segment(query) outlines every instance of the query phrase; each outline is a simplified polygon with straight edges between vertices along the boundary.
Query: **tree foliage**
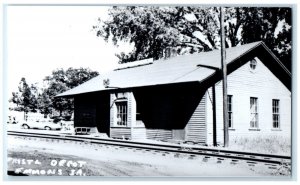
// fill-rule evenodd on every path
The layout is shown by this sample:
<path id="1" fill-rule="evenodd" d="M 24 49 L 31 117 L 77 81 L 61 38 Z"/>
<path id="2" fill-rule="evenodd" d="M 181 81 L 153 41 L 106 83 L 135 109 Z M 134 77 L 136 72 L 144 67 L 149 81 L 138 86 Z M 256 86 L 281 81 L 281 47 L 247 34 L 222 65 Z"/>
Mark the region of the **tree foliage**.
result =
<path id="1" fill-rule="evenodd" d="M 18 92 L 12 92 L 12 96 L 10 100 L 9 101 L 16 104 L 19 108 L 19 110 L 24 112 L 24 117 L 26 120 L 25 114 L 28 112 L 36 112 L 37 106 L 36 91 L 37 89 L 35 85 L 31 84 L 31 86 L 28 85 L 25 78 L 24 77 L 20 80 L 18 88 Z"/>
<path id="2" fill-rule="evenodd" d="M 98 72 L 94 71 L 89 70 L 91 69 L 81 68 L 78 69 L 70 68 L 66 70 L 66 71 L 62 69 L 58 69 L 52 72 L 51 76 L 46 76 L 44 80 L 48 85 L 48 87 L 44 89 L 42 94 L 41 97 L 42 102 L 40 107 L 40 111 L 46 113 L 51 112 L 51 108 L 58 111 L 61 116 L 63 112 L 65 112 L 69 114 L 73 111 L 74 106 L 73 103 L 73 99 L 59 98 L 55 98 L 55 96 L 59 94 L 77 86 L 98 75 Z"/>
<path id="3" fill-rule="evenodd" d="M 52 101 L 49 95 L 47 90 L 45 89 L 43 89 L 41 93 L 39 93 L 37 98 L 38 104 L 38 108 L 40 112 L 41 113 L 45 115 L 51 114 L 52 112 Z"/>
<path id="4" fill-rule="evenodd" d="M 130 62 L 147 58 L 152 58 L 156 60 L 164 57 L 166 50 L 172 49 L 173 52 L 179 55 L 187 53 L 201 52 L 220 48 L 220 39 L 219 34 L 220 30 L 219 13 L 219 8 L 215 7 L 180 7 L 128 6 L 124 7 L 116 6 L 109 10 L 109 19 L 104 21 L 100 20 L 98 25 L 93 27 L 97 32 L 97 36 L 102 37 L 107 41 L 112 41 L 116 46 L 120 40 L 134 44 L 134 48 L 132 52 L 128 53 L 121 53 L 117 54 L 121 63 Z M 291 9 L 282 7 L 278 8 L 250 7 L 229 7 L 225 9 L 225 23 L 226 47 L 230 47 L 238 45 L 263 40 L 266 44 L 289 68 L 291 52 Z"/>
<path id="5" fill-rule="evenodd" d="M 30 112 L 34 112 L 38 110 L 43 114 L 47 115 L 53 113 L 53 111 L 58 111 L 61 116 L 64 112 L 70 115 L 74 107 L 72 99 L 60 98 L 55 98 L 55 96 L 61 93 L 77 86 L 98 75 L 98 72 L 83 68 L 76 69 L 70 68 L 66 70 L 60 69 L 54 70 L 51 75 L 45 77 L 44 81 L 47 87 L 40 89 L 35 85 L 29 86 L 26 82 L 25 78 L 22 78 L 19 84 L 18 92 L 13 92 L 10 101 L 17 105 L 19 111 Z"/>

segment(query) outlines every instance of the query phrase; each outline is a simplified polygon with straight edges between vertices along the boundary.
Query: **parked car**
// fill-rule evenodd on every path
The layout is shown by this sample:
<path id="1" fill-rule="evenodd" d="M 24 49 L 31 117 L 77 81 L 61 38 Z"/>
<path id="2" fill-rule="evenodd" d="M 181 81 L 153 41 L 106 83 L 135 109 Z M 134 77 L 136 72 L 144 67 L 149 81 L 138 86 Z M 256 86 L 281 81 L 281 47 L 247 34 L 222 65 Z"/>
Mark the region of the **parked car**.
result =
<path id="1" fill-rule="evenodd" d="M 53 130 L 60 130 L 62 127 L 61 122 L 56 122 L 56 123 L 50 120 L 35 120 L 30 121 L 27 121 L 21 124 L 22 128 L 27 129 L 34 128 L 38 129 Z"/>

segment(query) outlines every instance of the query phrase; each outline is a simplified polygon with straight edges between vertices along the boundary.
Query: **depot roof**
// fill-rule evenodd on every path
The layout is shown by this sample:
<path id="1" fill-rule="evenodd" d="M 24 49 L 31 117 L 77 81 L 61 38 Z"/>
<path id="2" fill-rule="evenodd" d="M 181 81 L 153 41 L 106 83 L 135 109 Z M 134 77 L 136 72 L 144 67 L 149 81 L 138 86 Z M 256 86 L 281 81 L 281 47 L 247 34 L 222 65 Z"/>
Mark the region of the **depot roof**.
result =
<path id="1" fill-rule="evenodd" d="M 102 74 L 76 87 L 58 95 L 56 97 L 71 96 L 90 92 L 103 91 L 124 88 L 134 88 L 148 86 L 153 86 L 166 84 L 170 84 L 192 82 L 201 82 L 214 74 L 216 68 L 221 69 L 221 59 L 220 50 L 214 50 L 212 51 L 172 57 L 167 59 L 161 59 L 153 62 L 137 63 L 134 65 L 135 62 L 128 66 L 114 70 L 105 74 Z M 281 69 L 283 73 L 291 78 L 291 74 L 278 59 L 267 47 L 262 41 L 229 48 L 226 49 L 226 61 L 227 65 L 237 60 L 250 52 L 254 52 L 254 50 L 265 50 L 266 52 Z M 286 84 L 285 85 L 290 88 L 290 85 Z"/>

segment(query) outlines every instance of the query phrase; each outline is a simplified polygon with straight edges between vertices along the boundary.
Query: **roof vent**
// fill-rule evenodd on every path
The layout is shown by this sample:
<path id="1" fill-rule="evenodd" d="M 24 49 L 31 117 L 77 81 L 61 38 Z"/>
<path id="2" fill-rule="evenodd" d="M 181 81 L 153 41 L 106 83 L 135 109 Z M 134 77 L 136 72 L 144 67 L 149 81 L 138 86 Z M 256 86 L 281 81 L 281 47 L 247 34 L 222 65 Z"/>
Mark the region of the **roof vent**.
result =
<path id="1" fill-rule="evenodd" d="M 153 64 L 153 59 L 151 58 L 149 59 L 148 59 L 137 61 L 127 63 L 121 64 L 118 65 L 118 68 L 114 69 L 114 71 L 116 71 L 126 69 L 139 67 Z"/>
<path id="2" fill-rule="evenodd" d="M 106 88 L 108 88 L 110 84 L 110 80 L 107 78 L 108 79 L 103 79 L 103 86 Z"/>

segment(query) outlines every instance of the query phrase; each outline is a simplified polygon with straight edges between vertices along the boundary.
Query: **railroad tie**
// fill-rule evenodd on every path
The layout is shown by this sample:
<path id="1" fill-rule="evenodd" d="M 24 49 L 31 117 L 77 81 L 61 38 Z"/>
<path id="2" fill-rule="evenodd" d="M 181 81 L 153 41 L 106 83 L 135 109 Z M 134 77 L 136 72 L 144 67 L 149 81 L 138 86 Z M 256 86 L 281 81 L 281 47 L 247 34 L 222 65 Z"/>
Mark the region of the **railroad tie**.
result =
<path id="1" fill-rule="evenodd" d="M 249 165 L 247 166 L 254 166 L 258 163 L 250 161 L 249 161 L 245 162 Z"/>
<path id="2" fill-rule="evenodd" d="M 236 159 L 232 159 L 230 164 L 234 165 L 238 164 L 239 160 Z"/>
<path id="3" fill-rule="evenodd" d="M 86 147 L 91 147 L 95 146 L 95 150 L 104 147 L 108 149 L 111 148 L 118 150 L 122 148 L 127 151 L 132 150 L 130 151 L 136 152 L 140 151 L 144 153 L 149 152 L 147 153 L 155 155 L 158 154 L 164 156 L 168 155 L 176 157 L 182 157 L 192 159 L 200 156 L 205 163 L 210 159 L 219 163 L 227 162 L 231 164 L 235 164 L 241 162 L 245 163 L 250 166 L 259 165 L 274 168 L 279 166 L 272 166 L 272 163 L 280 163 L 290 165 L 290 157 L 288 156 L 271 155 L 242 152 L 218 150 L 212 149 L 191 148 L 187 147 L 166 145 L 166 146 L 152 144 L 150 148 L 148 144 L 144 144 L 132 142 L 100 139 L 94 138 L 84 138 L 76 136 L 68 137 L 62 137 L 58 135 L 47 134 L 43 134 L 15 132 L 8 132 L 8 134 L 18 139 L 22 139 L 31 141 L 34 140 L 38 141 L 45 142 L 69 143 L 75 145 L 80 145 Z M 95 144 L 93 146 L 91 142 Z"/>
<path id="4" fill-rule="evenodd" d="M 267 167 L 270 169 L 274 169 L 274 170 L 278 169 L 278 166 L 277 165 L 275 166 L 272 165 L 272 166 Z"/>
<path id="5" fill-rule="evenodd" d="M 202 161 L 204 162 L 208 162 L 208 159 L 210 159 L 210 156 L 205 156 Z"/>
<path id="6" fill-rule="evenodd" d="M 180 156 L 180 154 L 179 153 L 175 153 L 174 156 L 175 158 L 179 158 Z"/>
<path id="7" fill-rule="evenodd" d="M 224 160 L 224 158 L 217 158 L 217 163 L 222 163 Z"/>
<path id="8" fill-rule="evenodd" d="M 188 159 L 195 159 L 196 157 L 196 155 L 192 155 L 194 154 L 190 155 L 189 155 Z"/>

